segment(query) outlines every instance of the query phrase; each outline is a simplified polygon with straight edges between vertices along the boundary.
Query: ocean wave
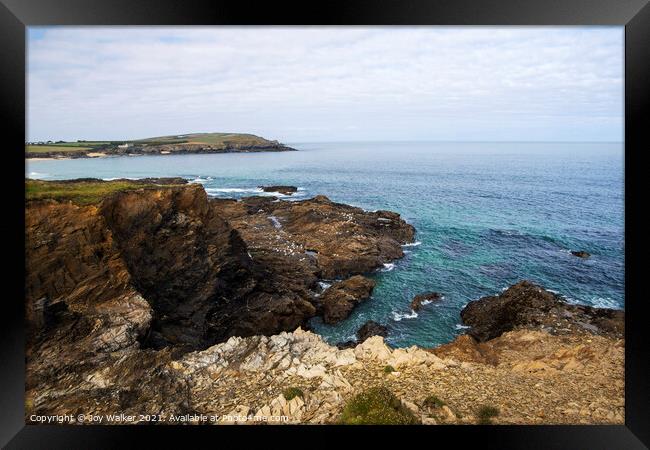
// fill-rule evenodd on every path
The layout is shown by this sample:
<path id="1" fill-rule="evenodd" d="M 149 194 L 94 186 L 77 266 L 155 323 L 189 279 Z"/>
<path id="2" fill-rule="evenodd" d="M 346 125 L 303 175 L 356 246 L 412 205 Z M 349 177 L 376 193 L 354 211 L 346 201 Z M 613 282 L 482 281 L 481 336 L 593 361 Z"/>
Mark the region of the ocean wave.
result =
<path id="1" fill-rule="evenodd" d="M 188 181 L 190 182 L 188 183 L 194 183 L 203 184 L 213 180 L 213 177 L 209 176 L 205 177 L 197 176 L 193 179 Z"/>
<path id="2" fill-rule="evenodd" d="M 209 187 L 204 190 L 209 193 L 264 193 L 260 188 L 213 188 Z"/>
<path id="3" fill-rule="evenodd" d="M 412 243 L 403 244 L 402 247 L 413 247 L 421 245 L 422 243 L 421 241 L 417 241 Z"/>
<path id="4" fill-rule="evenodd" d="M 456 324 L 455 327 L 456 330 L 468 329 L 472 327 L 460 324 Z"/>
<path id="5" fill-rule="evenodd" d="M 395 264 L 393 263 L 385 263 L 384 265 L 383 263 L 383 268 L 379 270 L 382 272 L 387 272 L 391 271 L 395 268 Z"/>
<path id="6" fill-rule="evenodd" d="M 395 321 L 400 321 L 404 319 L 413 319 L 418 317 L 418 313 L 412 310 L 408 313 L 400 313 L 393 311 L 392 313 L 394 322 Z"/>

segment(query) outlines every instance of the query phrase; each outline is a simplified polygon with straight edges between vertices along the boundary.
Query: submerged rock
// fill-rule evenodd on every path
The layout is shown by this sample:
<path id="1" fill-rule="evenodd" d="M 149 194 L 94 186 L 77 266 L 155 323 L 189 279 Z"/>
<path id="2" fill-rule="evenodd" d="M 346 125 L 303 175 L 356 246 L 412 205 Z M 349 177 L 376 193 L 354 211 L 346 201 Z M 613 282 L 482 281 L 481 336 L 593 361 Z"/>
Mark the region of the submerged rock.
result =
<path id="1" fill-rule="evenodd" d="M 352 310 L 356 305 L 370 297 L 376 283 L 372 280 L 359 275 L 357 275 L 342 281 L 335 283 L 321 294 L 320 300 L 323 312 L 323 322 L 330 324 L 334 324 L 348 317 Z"/>
<path id="2" fill-rule="evenodd" d="M 286 195 L 291 195 L 296 192 L 298 191 L 297 187 L 293 186 L 278 185 L 275 185 L 271 186 L 257 186 L 265 192 L 277 192 Z"/>
<path id="3" fill-rule="evenodd" d="M 419 311 L 421 307 L 425 304 L 442 299 L 442 294 L 435 292 L 426 293 L 417 295 L 412 299 L 411 305 L 411 309 L 414 311 Z"/>
<path id="4" fill-rule="evenodd" d="M 585 259 L 589 258 L 591 256 L 588 252 L 584 251 L 571 251 L 571 254 L 578 257 Z"/>

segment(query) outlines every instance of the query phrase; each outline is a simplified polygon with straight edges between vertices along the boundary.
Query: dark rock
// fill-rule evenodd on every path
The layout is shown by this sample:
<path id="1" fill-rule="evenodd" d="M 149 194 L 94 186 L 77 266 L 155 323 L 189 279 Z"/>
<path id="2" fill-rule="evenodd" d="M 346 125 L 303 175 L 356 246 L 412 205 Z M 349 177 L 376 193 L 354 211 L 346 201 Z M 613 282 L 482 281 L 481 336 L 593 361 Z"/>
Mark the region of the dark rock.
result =
<path id="1" fill-rule="evenodd" d="M 503 333 L 514 329 L 524 327 L 538 329 L 543 328 L 553 333 L 587 332 L 622 338 L 624 334 L 624 311 L 568 304 L 560 297 L 528 281 L 522 281 L 512 286 L 499 295 L 486 297 L 469 303 L 461 312 L 461 317 L 464 323 L 472 327 L 468 332 L 469 335 L 482 342 L 498 337 Z"/>
<path id="2" fill-rule="evenodd" d="M 360 343 L 354 340 L 347 340 L 349 341 L 344 341 L 336 344 L 336 347 L 341 350 L 342 350 L 355 347 Z"/>
<path id="3" fill-rule="evenodd" d="M 297 187 L 293 186 L 275 185 L 271 186 L 257 186 L 260 188 L 265 192 L 278 192 L 285 195 L 291 195 L 296 192 L 297 192 Z"/>
<path id="4" fill-rule="evenodd" d="M 365 299 L 369 298 L 376 283 L 372 280 L 359 275 L 357 275 L 342 281 L 335 283 L 330 287 L 321 295 L 320 299 L 323 311 L 323 322 L 330 324 L 334 324 L 348 317 L 354 307 Z"/>
<path id="5" fill-rule="evenodd" d="M 411 303 L 411 309 L 414 311 L 419 311 L 424 302 L 429 302 L 438 301 L 442 298 L 442 294 L 435 292 L 430 292 L 428 293 L 420 294 L 415 296 Z"/>
<path id="6" fill-rule="evenodd" d="M 357 345 L 364 342 L 367 339 L 373 336 L 377 335 L 385 337 L 388 335 L 388 328 L 374 321 L 368 321 L 357 330 L 356 334 L 357 340 L 350 340 L 342 342 L 336 344 L 337 348 L 342 349 L 353 348 Z"/>
<path id="7" fill-rule="evenodd" d="M 591 256 L 588 252 L 584 251 L 571 251 L 571 254 L 578 257 L 585 259 L 590 257 Z"/>
<path id="8" fill-rule="evenodd" d="M 356 333 L 357 338 L 359 343 L 363 342 L 370 337 L 378 335 L 379 336 L 386 337 L 388 334 L 388 328 L 374 321 L 370 320 L 365 323 Z"/>

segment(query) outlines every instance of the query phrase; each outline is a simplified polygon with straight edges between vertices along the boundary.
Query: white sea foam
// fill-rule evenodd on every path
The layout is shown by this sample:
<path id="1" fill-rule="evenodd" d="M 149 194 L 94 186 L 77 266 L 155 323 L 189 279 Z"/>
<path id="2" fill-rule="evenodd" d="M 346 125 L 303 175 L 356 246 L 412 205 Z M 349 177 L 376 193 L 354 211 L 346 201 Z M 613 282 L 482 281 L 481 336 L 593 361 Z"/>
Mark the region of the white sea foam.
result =
<path id="1" fill-rule="evenodd" d="M 460 324 L 456 324 L 455 327 L 456 330 L 467 329 L 471 328 L 472 327 Z"/>
<path id="2" fill-rule="evenodd" d="M 38 172 L 32 171 L 33 172 L 29 172 L 28 177 L 31 178 L 38 179 L 42 178 L 46 178 L 50 176 L 49 174 L 45 173 Z"/>
<path id="3" fill-rule="evenodd" d="M 380 270 L 383 272 L 387 272 L 391 271 L 395 268 L 395 264 L 393 263 L 387 263 L 383 264 L 383 269 Z"/>
<path id="4" fill-rule="evenodd" d="M 422 243 L 421 241 L 417 241 L 412 243 L 403 244 L 402 247 L 413 247 L 421 245 Z"/>
<path id="5" fill-rule="evenodd" d="M 600 308 L 619 309 L 621 308 L 621 305 L 613 299 L 606 297 L 593 297 L 590 302 L 596 307 Z"/>
<path id="6" fill-rule="evenodd" d="M 400 321 L 404 319 L 411 319 L 416 318 L 418 317 L 418 313 L 412 310 L 408 313 L 400 313 L 393 311 L 392 313 L 394 322 L 395 321 Z"/>
<path id="7" fill-rule="evenodd" d="M 203 184 L 213 180 L 213 178 L 209 176 L 205 177 L 198 176 L 192 180 L 188 181 L 191 183 L 194 183 Z"/>
<path id="8" fill-rule="evenodd" d="M 262 193 L 263 191 L 258 188 L 213 188 L 207 187 L 209 188 L 205 188 L 206 192 L 211 193 Z"/>

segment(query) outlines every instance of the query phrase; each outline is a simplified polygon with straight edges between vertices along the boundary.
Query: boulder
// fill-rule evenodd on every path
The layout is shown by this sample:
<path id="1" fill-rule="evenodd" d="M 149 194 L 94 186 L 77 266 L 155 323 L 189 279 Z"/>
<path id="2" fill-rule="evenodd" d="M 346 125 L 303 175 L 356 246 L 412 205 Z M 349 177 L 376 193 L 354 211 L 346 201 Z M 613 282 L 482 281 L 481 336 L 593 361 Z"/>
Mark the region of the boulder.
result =
<path id="1" fill-rule="evenodd" d="M 577 257 L 585 259 L 589 258 L 591 256 L 588 252 L 584 251 L 571 251 L 571 254 Z"/>
<path id="2" fill-rule="evenodd" d="M 430 303 L 434 301 L 438 301 L 442 299 L 442 294 L 435 292 L 427 293 L 416 295 L 413 299 L 411 303 L 411 309 L 414 311 L 419 311 L 421 307 L 426 304 Z"/>
<path id="3" fill-rule="evenodd" d="M 336 283 L 335 283 L 324 292 L 320 298 L 323 314 L 323 321 L 328 324 L 334 324 L 348 317 L 352 310 L 356 305 L 369 298 L 376 284 L 373 280 L 357 275 Z"/>

